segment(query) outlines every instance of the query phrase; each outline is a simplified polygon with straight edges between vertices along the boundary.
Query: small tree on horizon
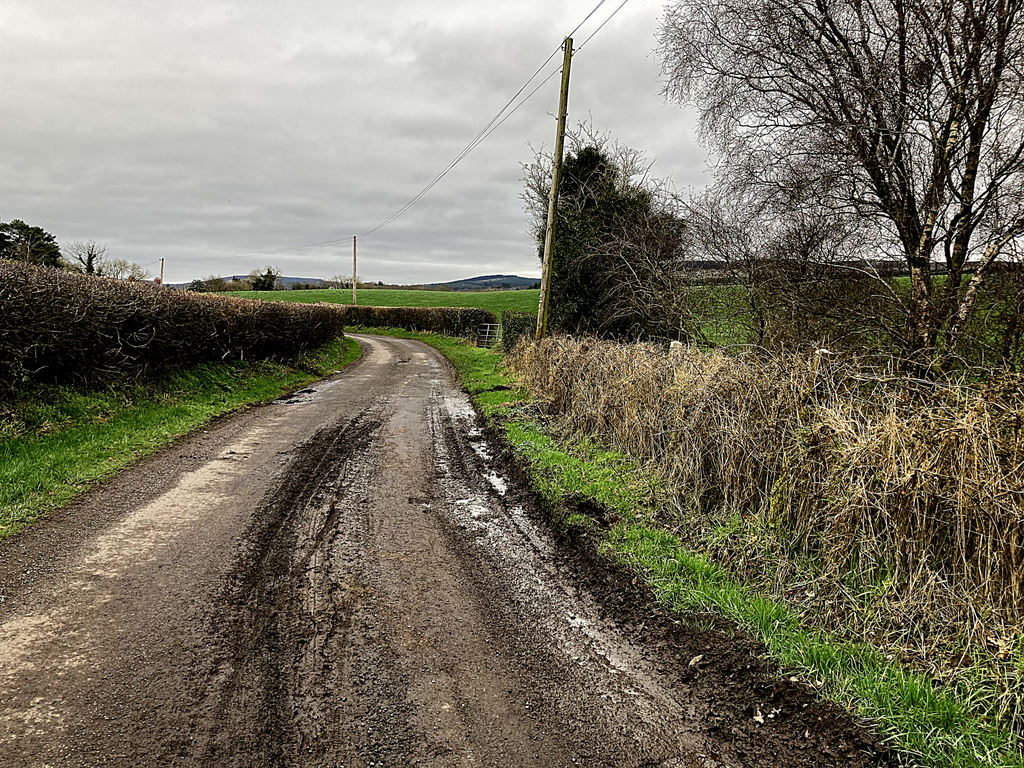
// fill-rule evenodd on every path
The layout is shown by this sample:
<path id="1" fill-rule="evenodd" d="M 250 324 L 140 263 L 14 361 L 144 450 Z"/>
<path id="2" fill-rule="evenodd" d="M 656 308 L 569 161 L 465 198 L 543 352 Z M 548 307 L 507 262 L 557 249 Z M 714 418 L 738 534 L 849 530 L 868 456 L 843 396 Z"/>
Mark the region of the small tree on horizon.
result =
<path id="1" fill-rule="evenodd" d="M 93 240 L 87 241 L 76 241 L 69 244 L 65 249 L 65 254 L 70 268 L 80 271 L 84 274 L 97 274 L 106 255 L 106 247 L 100 245 Z"/>
<path id="2" fill-rule="evenodd" d="M 250 273 L 250 280 L 253 291 L 270 291 L 275 290 L 277 280 L 281 273 L 270 266 L 267 266 L 264 272 L 260 273 L 257 269 Z"/>
<path id="3" fill-rule="evenodd" d="M 145 268 L 138 264 L 125 259 L 112 259 L 103 261 L 97 266 L 95 274 L 104 277 L 121 280 L 145 280 L 149 278 L 149 274 Z"/>

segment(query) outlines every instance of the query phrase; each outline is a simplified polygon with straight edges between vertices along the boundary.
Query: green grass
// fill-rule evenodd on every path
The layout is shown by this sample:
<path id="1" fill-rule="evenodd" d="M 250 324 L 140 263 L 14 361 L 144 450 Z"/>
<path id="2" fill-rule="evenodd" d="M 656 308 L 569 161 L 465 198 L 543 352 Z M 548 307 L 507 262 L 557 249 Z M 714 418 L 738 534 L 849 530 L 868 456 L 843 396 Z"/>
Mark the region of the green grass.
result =
<path id="1" fill-rule="evenodd" d="M 770 657 L 788 673 L 795 673 L 817 685 L 822 695 L 841 703 L 876 724 L 878 731 L 911 764 L 956 768 L 1024 765 L 1016 738 L 980 720 L 958 697 L 936 688 L 928 678 L 884 657 L 880 652 L 866 644 L 837 642 L 824 632 L 803 628 L 796 614 L 782 604 L 752 592 L 702 556 L 687 552 L 675 536 L 635 517 L 617 524 L 606 537 L 606 547 L 618 560 L 641 572 L 663 606 L 680 613 L 714 609 L 763 642 Z"/>
<path id="2" fill-rule="evenodd" d="M 536 490 L 558 516 L 563 526 L 589 529 L 598 536 L 603 552 L 634 569 L 665 608 L 679 614 L 712 611 L 730 620 L 763 643 L 768 657 L 787 675 L 797 675 L 857 715 L 869 719 L 906 764 L 939 768 L 1023 768 L 1024 758 L 1018 738 L 971 713 L 968 691 L 942 690 L 927 678 L 866 644 L 846 642 L 803 625 L 798 615 L 784 604 L 754 592 L 698 552 L 689 551 L 679 538 L 656 523 L 661 489 L 630 459 L 590 442 L 565 442 L 547 433 L 530 408 L 523 407 L 524 393 L 514 388 L 501 369 L 501 355 L 448 338 L 401 332 L 392 334 L 421 339 L 448 356 L 477 405 L 502 430 L 518 455 L 527 463 Z M 591 499 L 609 512 L 613 522 L 604 525 L 578 512 L 572 502 L 582 496 Z"/>
<path id="3" fill-rule="evenodd" d="M 482 308 L 498 314 L 506 310 L 537 312 L 539 291 L 535 289 L 471 292 L 388 289 L 359 289 L 357 299 L 359 304 L 365 306 L 420 307 L 461 307 Z M 311 303 L 320 302 L 351 304 L 351 289 L 318 289 L 314 290 L 258 291 L 231 292 L 230 295 L 269 301 L 285 301 Z"/>
<path id="4" fill-rule="evenodd" d="M 357 359 L 360 353 L 359 344 L 346 337 L 287 364 L 270 362 L 206 364 L 178 372 L 148 388 L 138 385 L 96 392 L 44 386 L 0 407 L 0 539 L 15 534 L 47 512 L 66 504 L 101 480 L 141 458 L 152 454 L 176 439 L 209 423 L 216 417 L 251 404 L 265 402 L 325 376 Z"/>

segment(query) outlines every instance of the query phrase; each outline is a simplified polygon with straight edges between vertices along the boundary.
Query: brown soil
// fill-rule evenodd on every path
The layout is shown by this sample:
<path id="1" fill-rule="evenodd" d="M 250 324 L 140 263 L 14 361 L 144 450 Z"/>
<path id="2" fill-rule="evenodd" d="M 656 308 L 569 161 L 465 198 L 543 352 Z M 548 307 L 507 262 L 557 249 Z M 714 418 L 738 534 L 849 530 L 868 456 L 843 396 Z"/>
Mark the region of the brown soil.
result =
<path id="1" fill-rule="evenodd" d="M 232 417 L 118 476 L 86 497 L 0 546 L 0 760 L 4 766 L 617 766 L 869 766 L 886 762 L 865 731 L 803 686 L 776 681 L 752 642 L 726 628 L 698 629 L 652 610 L 629 574 L 606 563 L 587 541 L 565 542 L 552 533 L 528 493 L 495 455 L 443 358 L 415 341 L 360 336 L 365 356 L 344 373 L 277 403 Z"/>

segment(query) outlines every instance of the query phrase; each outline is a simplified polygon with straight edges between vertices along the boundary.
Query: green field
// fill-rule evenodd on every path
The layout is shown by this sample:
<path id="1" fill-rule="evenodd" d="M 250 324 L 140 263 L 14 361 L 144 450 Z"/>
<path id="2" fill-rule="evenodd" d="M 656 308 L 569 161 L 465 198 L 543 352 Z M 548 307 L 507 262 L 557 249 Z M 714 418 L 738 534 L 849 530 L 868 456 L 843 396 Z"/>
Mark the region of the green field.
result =
<path id="1" fill-rule="evenodd" d="M 482 308 L 498 314 L 505 310 L 522 311 L 536 313 L 538 307 L 539 291 L 535 289 L 508 291 L 491 291 L 469 292 L 360 288 L 356 299 L 360 305 L 402 307 L 461 307 Z M 263 300 L 311 303 L 320 302 L 351 304 L 351 289 L 317 289 L 312 290 L 254 291 L 229 292 L 229 295 Z"/>

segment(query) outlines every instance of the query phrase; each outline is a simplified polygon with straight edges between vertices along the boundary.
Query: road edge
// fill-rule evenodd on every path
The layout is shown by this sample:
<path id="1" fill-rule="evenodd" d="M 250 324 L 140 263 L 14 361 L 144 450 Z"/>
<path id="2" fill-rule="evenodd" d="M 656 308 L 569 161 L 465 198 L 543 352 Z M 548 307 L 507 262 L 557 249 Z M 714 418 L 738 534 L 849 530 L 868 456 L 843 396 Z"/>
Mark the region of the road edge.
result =
<path id="1" fill-rule="evenodd" d="M 637 595 L 678 619 L 693 614 L 693 596 L 698 595 L 701 608 L 733 624 L 760 645 L 778 680 L 797 681 L 822 700 L 835 702 L 862 727 L 876 735 L 881 760 L 924 768 L 1019 768 L 1024 765 L 1024 745 L 1014 735 L 980 718 L 953 692 L 934 688 L 930 679 L 893 659 L 885 658 L 872 647 L 834 639 L 825 631 L 809 628 L 785 605 L 752 593 L 700 553 L 688 552 L 671 532 L 653 522 L 657 516 L 645 498 L 657 493 L 656 485 L 635 462 L 592 444 L 562 444 L 554 438 L 542 412 L 501 371 L 501 355 L 452 338 L 388 329 L 360 329 L 364 332 L 422 340 L 445 356 L 471 400 L 490 438 L 501 450 L 509 467 L 532 489 L 554 529 L 577 547 L 592 548 L 608 569 L 627 568 Z M 468 350 L 495 358 L 483 364 Z M 625 478 L 639 478 L 638 487 L 630 488 Z M 734 610 L 737 596 L 742 610 Z"/>

